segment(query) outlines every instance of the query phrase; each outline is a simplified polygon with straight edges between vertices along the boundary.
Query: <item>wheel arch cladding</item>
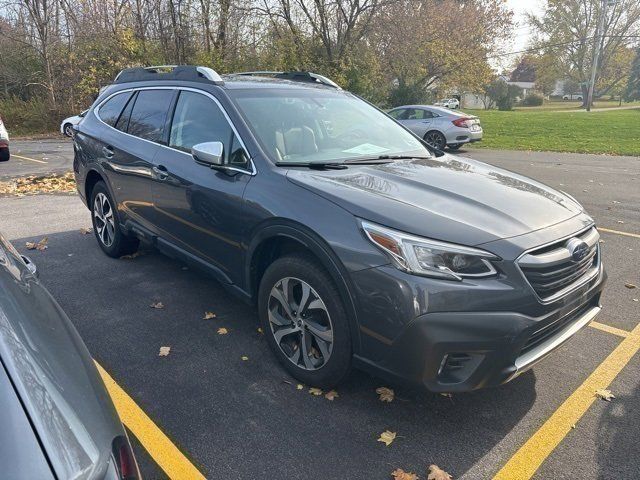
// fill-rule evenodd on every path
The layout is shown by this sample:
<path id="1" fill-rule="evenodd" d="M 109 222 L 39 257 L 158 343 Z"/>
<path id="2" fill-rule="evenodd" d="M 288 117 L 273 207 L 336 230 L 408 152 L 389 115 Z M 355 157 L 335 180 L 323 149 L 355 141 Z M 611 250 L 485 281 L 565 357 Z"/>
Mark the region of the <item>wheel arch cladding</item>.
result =
<path id="1" fill-rule="evenodd" d="M 261 278 L 270 264 L 277 259 L 292 253 L 302 253 L 311 256 L 324 268 L 336 284 L 347 313 L 352 341 L 352 350 L 354 354 L 360 353 L 360 335 L 356 313 L 355 298 L 351 293 L 353 289 L 349 286 L 350 278 L 346 270 L 333 250 L 315 233 L 303 225 L 291 222 L 272 224 L 263 228 L 254 235 L 247 251 L 247 260 L 245 270 L 245 277 L 250 295 L 256 300 Z"/>
<path id="2" fill-rule="evenodd" d="M 87 173 L 84 184 L 84 189 L 85 197 L 87 200 L 87 204 L 89 205 L 91 201 L 92 190 L 99 181 L 103 181 L 106 185 L 106 182 L 102 175 L 95 170 L 91 170 Z"/>

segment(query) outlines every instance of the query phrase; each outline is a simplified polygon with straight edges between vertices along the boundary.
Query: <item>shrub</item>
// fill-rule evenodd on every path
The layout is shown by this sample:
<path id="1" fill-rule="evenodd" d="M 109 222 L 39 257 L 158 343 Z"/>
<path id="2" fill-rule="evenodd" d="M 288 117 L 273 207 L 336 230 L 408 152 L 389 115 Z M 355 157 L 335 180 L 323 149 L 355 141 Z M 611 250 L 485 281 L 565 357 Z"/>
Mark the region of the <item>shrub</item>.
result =
<path id="1" fill-rule="evenodd" d="M 524 106 L 542 106 L 544 101 L 544 99 L 542 95 L 533 93 L 528 95 L 521 101 L 521 105 Z"/>
<path id="2" fill-rule="evenodd" d="M 35 98 L 26 101 L 14 96 L 6 98 L 0 98 L 0 115 L 9 133 L 10 137 L 14 136 L 53 132 L 57 130 L 61 116 L 50 109 L 46 100 Z"/>

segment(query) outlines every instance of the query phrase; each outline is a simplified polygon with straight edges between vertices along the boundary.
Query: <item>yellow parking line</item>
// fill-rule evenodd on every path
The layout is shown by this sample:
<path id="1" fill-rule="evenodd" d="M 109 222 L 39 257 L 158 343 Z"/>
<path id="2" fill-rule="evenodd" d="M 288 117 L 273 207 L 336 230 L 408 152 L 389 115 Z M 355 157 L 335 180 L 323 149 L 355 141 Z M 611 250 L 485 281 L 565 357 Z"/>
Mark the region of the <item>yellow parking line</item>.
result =
<path id="1" fill-rule="evenodd" d="M 567 434 L 586 412 L 596 398 L 594 394 L 596 390 L 607 388 L 620 372 L 640 349 L 640 323 L 630 332 L 613 351 L 565 401 L 519 450 L 515 453 L 502 469 L 495 475 L 494 480 L 526 480 L 531 478 L 546 459 L 560 443 Z"/>
<path id="2" fill-rule="evenodd" d="M 157 426 L 124 390 L 120 387 L 108 373 L 96 362 L 96 365 L 124 425 L 131 431 L 154 460 L 170 479 L 183 479 L 196 480 L 205 478 L 198 470 L 161 430 Z"/>
<path id="3" fill-rule="evenodd" d="M 628 331 L 621 329 L 605 324 L 599 323 L 600 322 L 591 321 L 590 326 L 599 330 L 616 335 L 622 337 L 626 337 L 630 334 Z"/>
<path id="4" fill-rule="evenodd" d="M 27 157 L 22 156 L 14 154 L 11 154 L 12 159 L 13 157 L 18 158 L 24 160 L 26 160 L 38 163 L 47 164 L 48 164 L 48 162 L 41 160 L 34 159 Z"/>
<path id="5" fill-rule="evenodd" d="M 612 233 L 614 234 L 632 237 L 636 238 L 640 238 L 640 234 L 636 234 L 627 232 L 610 229 L 599 227 L 598 226 L 598 230 L 602 232 Z"/>

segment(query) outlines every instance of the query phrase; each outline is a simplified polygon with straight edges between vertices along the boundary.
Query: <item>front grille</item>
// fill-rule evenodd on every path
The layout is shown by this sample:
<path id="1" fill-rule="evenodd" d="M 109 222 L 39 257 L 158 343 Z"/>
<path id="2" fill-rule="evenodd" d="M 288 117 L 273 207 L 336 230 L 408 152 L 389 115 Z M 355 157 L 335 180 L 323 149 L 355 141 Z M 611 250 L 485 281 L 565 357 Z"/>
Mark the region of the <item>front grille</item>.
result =
<path id="1" fill-rule="evenodd" d="M 592 302 L 588 302 L 567 315 L 557 320 L 551 322 L 536 331 L 531 335 L 521 351 L 521 355 L 525 353 L 542 343 L 551 338 L 573 322 L 578 319 L 587 311 L 593 307 Z"/>
<path id="2" fill-rule="evenodd" d="M 600 235 L 594 227 L 575 236 L 529 252 L 518 260 L 519 267 L 527 280 L 539 297 L 544 300 L 552 299 L 561 295 L 582 283 L 585 279 L 591 277 L 598 269 L 600 260 L 598 240 Z M 571 243 L 575 239 L 582 240 L 588 247 L 585 256 L 577 261 L 573 259 L 570 251 Z"/>

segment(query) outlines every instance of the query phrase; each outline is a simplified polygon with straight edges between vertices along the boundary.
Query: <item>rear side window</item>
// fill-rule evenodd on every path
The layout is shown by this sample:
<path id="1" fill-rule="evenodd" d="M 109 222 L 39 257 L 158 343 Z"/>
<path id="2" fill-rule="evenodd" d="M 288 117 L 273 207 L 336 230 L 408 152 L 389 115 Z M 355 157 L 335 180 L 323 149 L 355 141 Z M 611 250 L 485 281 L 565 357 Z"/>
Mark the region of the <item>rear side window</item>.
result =
<path id="1" fill-rule="evenodd" d="M 135 93 L 129 100 L 126 106 L 120 116 L 116 124 L 115 123 L 115 128 L 123 132 L 127 132 L 130 117 L 135 101 Z"/>
<path id="2" fill-rule="evenodd" d="M 162 143 L 165 123 L 167 118 L 167 114 L 174 94 L 174 90 L 142 90 L 139 91 L 131 113 L 128 128 L 128 133 L 153 142 Z"/>
<path id="3" fill-rule="evenodd" d="M 124 107 L 131 95 L 131 92 L 124 92 L 126 93 L 116 94 L 100 106 L 98 113 L 99 118 L 105 123 L 113 127 L 116 123 Z"/>

